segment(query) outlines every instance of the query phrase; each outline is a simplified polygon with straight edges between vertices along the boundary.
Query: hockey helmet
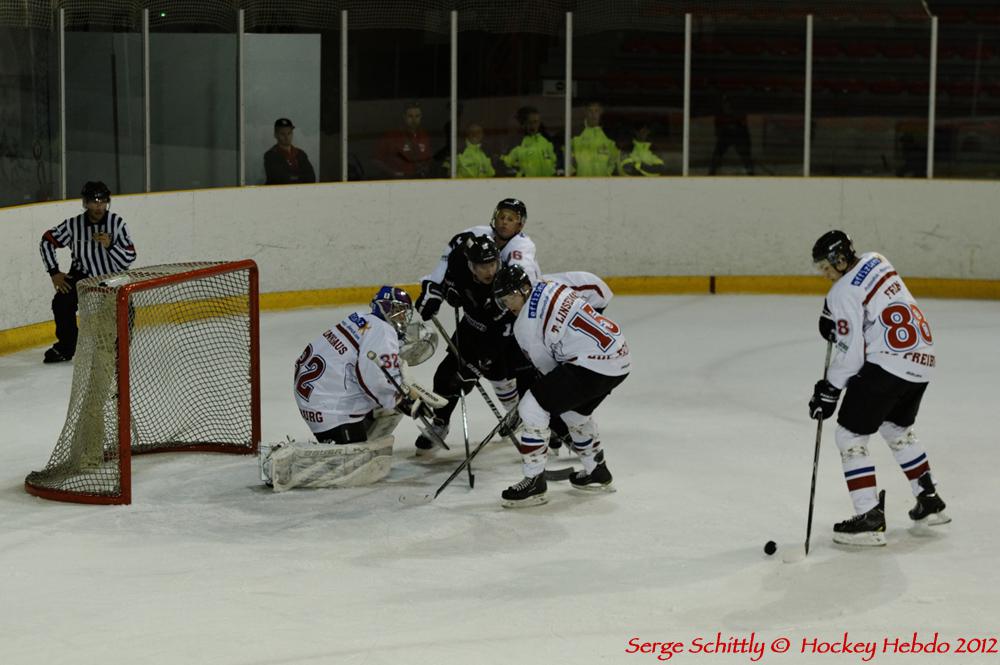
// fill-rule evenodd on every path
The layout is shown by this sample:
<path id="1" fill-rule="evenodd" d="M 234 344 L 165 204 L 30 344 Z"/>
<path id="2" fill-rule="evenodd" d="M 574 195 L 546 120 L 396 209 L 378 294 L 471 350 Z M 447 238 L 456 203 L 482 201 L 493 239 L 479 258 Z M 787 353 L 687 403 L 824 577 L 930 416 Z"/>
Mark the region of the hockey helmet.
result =
<path id="1" fill-rule="evenodd" d="M 372 314 L 393 326 L 399 337 L 403 337 L 411 320 L 413 311 L 413 304 L 412 299 L 406 291 L 398 287 L 387 285 L 381 287 L 374 297 L 371 302 L 371 310 Z"/>
<path id="2" fill-rule="evenodd" d="M 493 213 L 490 226 L 493 230 L 495 236 L 501 240 L 508 241 L 522 230 L 526 222 L 527 216 L 526 206 L 521 200 L 514 198 L 505 198 L 498 203 Z M 512 233 L 508 231 L 508 235 L 501 234 L 497 228 L 496 221 L 501 210 L 508 210 L 516 213 L 519 217 L 517 224 Z"/>
<path id="3" fill-rule="evenodd" d="M 84 185 L 81 191 L 81 196 L 84 201 L 95 201 L 109 203 L 111 199 L 111 193 L 106 184 L 102 181 L 87 181 Z"/>
<path id="4" fill-rule="evenodd" d="M 486 235 L 480 235 L 467 238 L 464 244 L 464 253 L 469 262 L 475 264 L 484 264 L 493 262 L 499 260 L 499 251 L 493 239 Z"/>
<path id="5" fill-rule="evenodd" d="M 493 287 L 492 291 L 494 300 L 501 309 L 508 309 L 502 300 L 506 297 L 516 293 L 526 297 L 531 288 L 531 282 L 523 268 L 517 264 L 510 264 L 502 267 L 498 272 L 493 282 Z"/>
<path id="6" fill-rule="evenodd" d="M 841 260 L 850 265 L 857 258 L 851 238 L 844 232 L 839 230 L 832 230 L 823 234 L 814 244 L 812 251 L 813 262 L 817 263 L 824 260 L 828 261 L 835 269 Z"/>

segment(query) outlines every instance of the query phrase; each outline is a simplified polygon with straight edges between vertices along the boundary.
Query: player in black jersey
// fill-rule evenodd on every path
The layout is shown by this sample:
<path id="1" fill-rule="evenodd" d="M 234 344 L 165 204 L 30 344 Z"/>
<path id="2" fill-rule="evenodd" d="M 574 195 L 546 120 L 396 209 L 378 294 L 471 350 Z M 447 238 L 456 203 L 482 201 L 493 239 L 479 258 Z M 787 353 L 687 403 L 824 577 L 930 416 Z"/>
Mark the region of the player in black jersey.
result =
<path id="1" fill-rule="evenodd" d="M 428 320 L 437 314 L 443 299 L 454 307 L 462 309 L 463 315 L 452 338 L 462 355 L 462 360 L 478 369 L 491 383 L 504 411 L 509 409 L 518 401 L 517 377 L 534 371 L 514 340 L 512 332 L 513 315 L 499 308 L 492 296 L 492 282 L 501 265 L 499 249 L 493 239 L 486 235 L 479 236 L 467 232 L 456 235 L 452 240 L 447 269 L 441 284 L 425 279 L 416 306 L 423 319 Z M 474 373 L 460 365 L 450 352 L 441 362 L 434 375 L 433 390 L 448 400 L 447 405 L 435 411 L 433 426 L 442 439 L 447 436 L 449 420 L 459 399 L 460 391 L 468 394 L 473 388 L 477 379 Z M 417 451 L 430 451 L 435 447 L 432 439 L 422 434 L 416 441 Z"/>

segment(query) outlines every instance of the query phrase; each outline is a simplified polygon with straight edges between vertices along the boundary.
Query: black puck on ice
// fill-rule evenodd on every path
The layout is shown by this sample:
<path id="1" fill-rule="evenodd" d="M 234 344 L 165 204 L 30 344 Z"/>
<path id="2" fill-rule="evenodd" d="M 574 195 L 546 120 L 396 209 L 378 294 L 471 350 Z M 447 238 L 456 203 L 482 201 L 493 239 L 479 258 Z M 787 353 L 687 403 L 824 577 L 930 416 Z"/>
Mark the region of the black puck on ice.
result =
<path id="1" fill-rule="evenodd" d="M 765 554 L 769 555 L 773 555 L 777 549 L 777 544 L 773 541 L 768 541 L 764 546 L 764 550 Z"/>

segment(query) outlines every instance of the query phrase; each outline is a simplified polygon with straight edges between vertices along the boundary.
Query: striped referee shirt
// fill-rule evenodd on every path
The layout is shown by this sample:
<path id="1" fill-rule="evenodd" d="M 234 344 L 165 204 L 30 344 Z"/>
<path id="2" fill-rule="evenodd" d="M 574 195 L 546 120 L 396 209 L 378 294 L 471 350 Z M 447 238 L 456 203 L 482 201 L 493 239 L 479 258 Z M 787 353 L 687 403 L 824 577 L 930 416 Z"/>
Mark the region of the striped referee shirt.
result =
<path id="1" fill-rule="evenodd" d="M 47 272 L 51 275 L 60 272 L 55 249 L 66 247 L 70 249 L 72 262 L 71 271 L 84 276 L 97 276 L 126 270 L 136 259 L 136 252 L 123 218 L 113 212 L 106 212 L 100 221 L 93 223 L 86 212 L 65 220 L 55 227 L 45 232 L 40 243 L 40 253 Z M 103 231 L 111 238 L 111 243 L 106 250 L 94 237 Z"/>

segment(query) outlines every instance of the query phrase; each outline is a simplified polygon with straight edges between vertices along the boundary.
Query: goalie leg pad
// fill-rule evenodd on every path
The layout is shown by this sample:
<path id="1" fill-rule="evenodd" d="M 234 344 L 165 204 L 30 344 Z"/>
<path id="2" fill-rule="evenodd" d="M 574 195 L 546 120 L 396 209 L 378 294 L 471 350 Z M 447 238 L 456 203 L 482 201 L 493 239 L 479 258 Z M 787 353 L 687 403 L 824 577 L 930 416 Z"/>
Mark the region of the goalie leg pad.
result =
<path id="1" fill-rule="evenodd" d="M 367 431 L 367 440 L 372 441 L 391 435 L 402 419 L 403 415 L 394 409 L 389 409 L 379 408 L 373 411 L 373 420 Z"/>
<path id="2" fill-rule="evenodd" d="M 387 436 L 362 443 L 338 445 L 290 442 L 277 448 L 272 448 L 268 460 L 264 463 L 270 465 L 269 475 L 274 491 L 278 492 L 300 487 L 316 488 L 337 487 L 352 487 L 369 485 L 387 476 L 391 469 L 393 436 Z"/>

